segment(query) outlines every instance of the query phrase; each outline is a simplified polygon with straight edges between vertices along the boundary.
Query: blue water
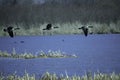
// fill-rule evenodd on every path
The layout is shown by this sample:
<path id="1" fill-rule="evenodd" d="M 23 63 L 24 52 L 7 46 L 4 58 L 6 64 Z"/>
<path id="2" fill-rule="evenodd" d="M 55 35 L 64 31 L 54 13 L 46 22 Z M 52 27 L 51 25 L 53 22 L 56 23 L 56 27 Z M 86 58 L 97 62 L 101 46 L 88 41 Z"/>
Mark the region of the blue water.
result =
<path id="1" fill-rule="evenodd" d="M 43 59 L 45 58 L 37 59 L 18 59 L 4 58 L 0 58 L 0 72 L 6 75 L 15 73 L 19 75 L 23 75 L 25 72 L 26 71 L 31 74 L 35 74 L 38 78 L 42 74 L 48 71 L 49 72 L 58 74 L 58 75 L 67 73 L 70 76 L 75 74 L 78 75 L 83 75 L 87 72 L 89 71 L 93 73 L 95 72 L 97 73 L 98 71 L 104 73 L 110 73 L 114 72 L 116 73 L 120 73 L 120 34 L 104 34 L 100 35 L 90 35 L 87 37 L 86 37 L 83 35 L 66 35 L 46 36 L 16 36 L 15 38 L 5 37 L 0 37 L 0 50 L 3 51 L 12 52 L 13 48 L 15 48 L 16 52 L 20 54 L 20 53 L 27 52 L 33 52 L 31 53 L 35 54 L 39 53 L 42 49 L 42 51 L 47 52 L 50 50 L 52 51 L 56 51 L 61 50 L 59 51 L 64 52 L 67 54 L 74 54 L 78 56 L 77 58 L 49 58 Z"/>

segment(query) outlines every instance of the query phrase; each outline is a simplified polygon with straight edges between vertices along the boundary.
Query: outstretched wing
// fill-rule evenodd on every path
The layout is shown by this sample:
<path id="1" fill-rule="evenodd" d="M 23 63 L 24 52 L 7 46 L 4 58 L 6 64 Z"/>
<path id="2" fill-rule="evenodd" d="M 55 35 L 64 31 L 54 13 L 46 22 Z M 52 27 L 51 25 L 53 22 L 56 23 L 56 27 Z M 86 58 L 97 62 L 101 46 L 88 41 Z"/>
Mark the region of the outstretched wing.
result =
<path id="1" fill-rule="evenodd" d="M 57 26 L 55 27 L 53 28 L 60 28 Z"/>
<path id="2" fill-rule="evenodd" d="M 14 37 L 13 31 L 8 31 L 8 33 L 10 37 Z"/>
<path id="3" fill-rule="evenodd" d="M 43 30 L 47 30 L 45 27 Z"/>
<path id="4" fill-rule="evenodd" d="M 13 29 L 15 30 L 19 30 L 21 28 L 18 27 L 16 28 Z"/>
<path id="5" fill-rule="evenodd" d="M 92 28 L 94 27 L 90 25 L 89 27 L 88 25 L 88 28 Z"/>

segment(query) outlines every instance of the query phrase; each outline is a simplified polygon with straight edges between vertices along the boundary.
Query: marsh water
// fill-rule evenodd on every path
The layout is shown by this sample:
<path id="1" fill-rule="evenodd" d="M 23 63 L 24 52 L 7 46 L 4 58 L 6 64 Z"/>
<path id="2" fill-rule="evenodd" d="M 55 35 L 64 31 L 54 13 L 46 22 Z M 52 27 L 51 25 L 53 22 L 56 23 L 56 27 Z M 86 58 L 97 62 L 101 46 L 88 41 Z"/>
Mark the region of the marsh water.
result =
<path id="1" fill-rule="evenodd" d="M 83 35 L 63 35 L 43 36 L 15 36 L 14 38 L 6 37 L 0 37 L 0 50 L 2 51 L 6 51 L 10 53 L 12 53 L 13 49 L 15 49 L 16 53 L 20 54 L 25 52 L 29 52 L 33 54 L 38 54 L 41 50 L 44 52 L 48 52 L 49 50 L 54 51 L 59 51 L 63 52 L 67 54 L 74 54 L 78 57 L 76 58 L 46 58 L 28 59 L 24 59 L 0 58 L 0 72 L 5 75 L 12 74 L 16 72 L 16 74 L 21 75 L 22 75 L 26 72 L 25 71 L 29 73 L 30 74 L 35 74 L 36 76 L 40 76 L 47 71 L 51 73 L 55 73 L 59 75 L 62 74 L 66 74 L 66 72 L 69 76 L 74 75 L 83 75 L 87 72 L 89 71 L 93 73 L 101 72 L 102 73 L 110 73 L 114 72 L 117 73 L 115 74 L 120 73 L 120 34 L 97 34 L 95 35 L 90 35 L 86 37 Z"/>

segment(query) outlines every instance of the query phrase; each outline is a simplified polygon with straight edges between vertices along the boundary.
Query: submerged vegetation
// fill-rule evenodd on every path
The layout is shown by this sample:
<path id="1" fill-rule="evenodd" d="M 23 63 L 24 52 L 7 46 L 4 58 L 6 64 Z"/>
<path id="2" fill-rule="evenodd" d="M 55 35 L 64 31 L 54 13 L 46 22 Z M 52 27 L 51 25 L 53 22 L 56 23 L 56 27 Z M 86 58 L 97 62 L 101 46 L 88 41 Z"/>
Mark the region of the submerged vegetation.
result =
<path id="1" fill-rule="evenodd" d="M 49 50 L 48 53 L 46 53 L 42 51 L 41 51 L 37 54 L 28 53 L 26 52 L 21 54 L 17 54 L 13 48 L 13 52 L 11 54 L 7 52 L 1 52 L 0 50 L 0 57 L 13 58 L 22 58 L 26 59 L 39 58 L 65 58 L 70 57 L 68 58 L 73 57 L 78 57 L 75 55 L 69 55 L 64 53 L 60 51 L 53 51 Z"/>
<path id="2" fill-rule="evenodd" d="M 111 73 L 111 74 L 97 73 L 93 75 L 90 73 L 88 73 L 83 76 L 76 76 L 78 75 L 68 76 L 66 73 L 65 77 L 63 74 L 59 75 L 55 74 L 56 73 L 52 74 L 48 72 L 44 73 L 39 79 L 36 79 L 36 76 L 35 75 L 31 75 L 26 72 L 25 73 L 23 76 L 19 76 L 15 74 L 6 76 L 3 76 L 1 73 L 0 80 L 119 80 L 120 80 L 120 74 Z"/>

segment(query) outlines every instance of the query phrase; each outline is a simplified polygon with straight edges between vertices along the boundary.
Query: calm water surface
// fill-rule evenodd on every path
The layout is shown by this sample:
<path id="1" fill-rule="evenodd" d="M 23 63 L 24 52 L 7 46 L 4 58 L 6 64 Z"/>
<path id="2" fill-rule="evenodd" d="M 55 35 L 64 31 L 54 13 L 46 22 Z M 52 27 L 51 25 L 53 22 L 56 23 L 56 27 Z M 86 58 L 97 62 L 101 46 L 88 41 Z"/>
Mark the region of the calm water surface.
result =
<path id="1" fill-rule="evenodd" d="M 67 35 L 47 36 L 16 36 L 15 38 L 5 37 L 0 37 L 0 50 L 2 51 L 6 51 L 10 53 L 13 51 L 13 47 L 15 49 L 18 54 L 25 52 L 30 52 L 34 54 L 36 54 L 40 52 L 41 50 L 45 52 L 48 52 L 49 50 L 56 51 L 61 50 L 59 51 L 64 52 L 67 54 L 74 54 L 78 56 L 77 58 L 49 58 L 43 59 L 45 58 L 37 59 L 26 59 L 28 60 L 22 59 L 16 59 L 4 58 L 0 58 L 0 72 L 4 74 L 5 75 L 11 74 L 16 72 L 16 74 L 21 75 L 23 75 L 25 71 L 26 71 L 31 74 L 36 74 L 36 76 L 40 76 L 42 74 L 47 71 L 52 73 L 61 74 L 65 74 L 66 71 L 69 76 L 76 74 L 77 75 L 82 75 L 89 71 L 93 73 L 95 72 L 112 73 L 110 72 L 120 73 L 120 34 L 110 34 L 108 35 L 104 34 L 102 35 L 90 35 L 87 37 L 86 37 L 82 35 Z"/>

